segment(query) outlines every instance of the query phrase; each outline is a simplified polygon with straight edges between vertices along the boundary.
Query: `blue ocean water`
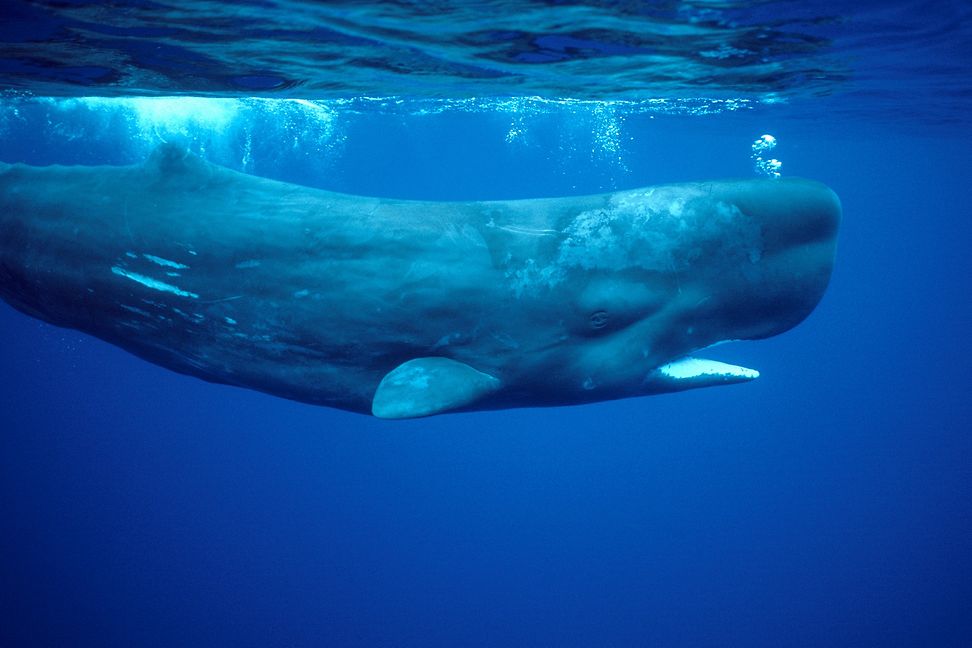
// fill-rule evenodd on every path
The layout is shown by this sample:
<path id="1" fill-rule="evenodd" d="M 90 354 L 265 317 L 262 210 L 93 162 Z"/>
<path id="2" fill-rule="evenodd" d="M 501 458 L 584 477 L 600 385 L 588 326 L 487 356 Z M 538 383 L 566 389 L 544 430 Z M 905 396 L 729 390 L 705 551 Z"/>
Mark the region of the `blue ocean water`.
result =
<path id="1" fill-rule="evenodd" d="M 54 328 L 0 304 L 0 645 L 511 646 L 964 646 L 972 643 L 972 407 L 969 400 L 972 161 L 970 10 L 966 3 L 697 2 L 262 3 L 62 2 L 4 3 L 0 44 L 0 161 L 36 164 L 132 164 L 163 142 L 175 142 L 219 164 L 263 176 L 354 194 L 442 201 L 574 195 L 672 182 L 756 176 L 751 144 L 764 133 L 774 135 L 781 174 L 822 180 L 838 193 L 844 209 L 834 276 L 822 303 L 798 328 L 768 340 L 719 346 L 709 356 L 761 370 L 761 379 L 748 384 L 566 408 L 507 410 L 390 423 L 179 376 L 76 331 Z"/>

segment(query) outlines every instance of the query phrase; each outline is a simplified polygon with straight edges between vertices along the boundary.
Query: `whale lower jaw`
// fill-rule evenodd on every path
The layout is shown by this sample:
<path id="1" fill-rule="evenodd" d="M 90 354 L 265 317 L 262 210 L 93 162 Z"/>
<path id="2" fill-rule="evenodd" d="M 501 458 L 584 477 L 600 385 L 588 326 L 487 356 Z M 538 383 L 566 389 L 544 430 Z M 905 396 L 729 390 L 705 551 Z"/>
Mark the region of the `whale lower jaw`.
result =
<path id="1" fill-rule="evenodd" d="M 759 371 L 714 360 L 687 356 L 656 368 L 648 373 L 643 381 L 643 385 L 649 393 L 667 392 L 752 381 L 760 376 Z"/>

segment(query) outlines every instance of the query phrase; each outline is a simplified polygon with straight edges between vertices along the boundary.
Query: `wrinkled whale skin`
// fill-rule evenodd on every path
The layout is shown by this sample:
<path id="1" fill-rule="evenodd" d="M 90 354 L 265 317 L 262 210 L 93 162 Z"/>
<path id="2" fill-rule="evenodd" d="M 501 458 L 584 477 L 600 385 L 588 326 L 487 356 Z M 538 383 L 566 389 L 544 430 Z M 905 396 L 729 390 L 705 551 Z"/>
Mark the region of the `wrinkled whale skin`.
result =
<path id="1" fill-rule="evenodd" d="M 210 381 L 251 388 L 287 398 L 390 418 L 402 418 L 454 411 L 576 404 L 750 380 L 757 372 L 685 356 L 725 340 L 757 339 L 781 333 L 803 320 L 821 299 L 832 270 L 841 205 L 832 191 L 817 182 L 795 179 L 685 183 L 588 196 L 504 201 L 422 202 L 345 195 L 253 176 L 214 165 L 175 147 L 163 146 L 142 164 L 123 167 L 1 165 L 0 170 L 0 296 L 20 311 L 54 324 L 85 331 L 159 365 Z"/>

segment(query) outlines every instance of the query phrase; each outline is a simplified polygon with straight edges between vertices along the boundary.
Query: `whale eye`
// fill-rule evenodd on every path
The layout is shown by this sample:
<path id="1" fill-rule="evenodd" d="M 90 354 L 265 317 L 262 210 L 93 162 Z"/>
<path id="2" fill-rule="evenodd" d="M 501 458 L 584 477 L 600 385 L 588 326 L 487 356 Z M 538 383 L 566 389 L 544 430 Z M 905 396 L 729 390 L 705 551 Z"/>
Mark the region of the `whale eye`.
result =
<path id="1" fill-rule="evenodd" d="M 590 325 L 592 329 L 597 330 L 603 329 L 608 323 L 609 318 L 608 313 L 604 310 L 598 310 L 591 314 L 590 319 Z"/>

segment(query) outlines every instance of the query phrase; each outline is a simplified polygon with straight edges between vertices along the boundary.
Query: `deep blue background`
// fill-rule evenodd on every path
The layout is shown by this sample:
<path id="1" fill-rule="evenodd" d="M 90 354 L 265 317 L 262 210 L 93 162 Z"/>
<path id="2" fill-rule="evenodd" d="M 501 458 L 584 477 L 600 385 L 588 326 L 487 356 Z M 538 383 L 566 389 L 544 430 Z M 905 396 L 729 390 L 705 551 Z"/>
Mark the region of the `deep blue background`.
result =
<path id="1" fill-rule="evenodd" d="M 792 119 L 782 109 L 699 118 L 630 115 L 622 124 L 623 168 L 592 147 L 590 119 L 562 114 L 533 118 L 526 143 L 503 141 L 511 116 L 468 113 L 347 117 L 334 159 L 303 169 L 298 165 L 259 169 L 337 190 L 436 199 L 570 194 L 680 180 L 751 176 L 748 144 L 764 131 L 778 136 L 784 173 L 821 179 L 836 190 L 845 206 L 835 275 L 823 303 L 799 328 L 768 341 L 722 346 L 707 355 L 759 369 L 763 377 L 751 384 L 572 408 L 482 413 L 391 423 L 205 383 L 165 371 L 76 332 L 52 328 L 0 305 L 0 645 L 223 645 L 448 646 L 483 645 L 638 646 L 963 646 L 972 643 L 972 457 L 970 388 L 972 136 L 940 127 Z M 108 159 L 119 150 L 110 140 L 56 145 L 42 133 L 31 139 L 6 138 L 2 159 L 37 161 Z"/>

